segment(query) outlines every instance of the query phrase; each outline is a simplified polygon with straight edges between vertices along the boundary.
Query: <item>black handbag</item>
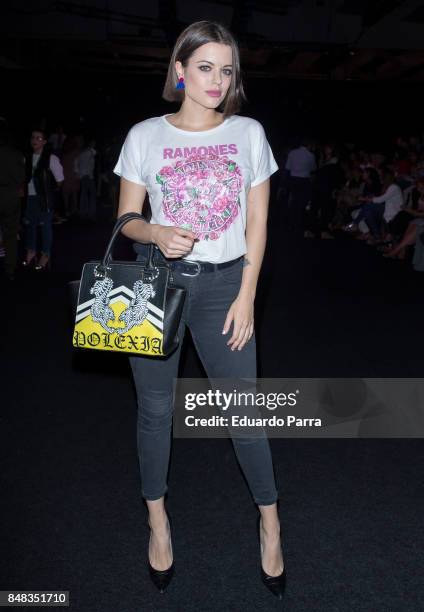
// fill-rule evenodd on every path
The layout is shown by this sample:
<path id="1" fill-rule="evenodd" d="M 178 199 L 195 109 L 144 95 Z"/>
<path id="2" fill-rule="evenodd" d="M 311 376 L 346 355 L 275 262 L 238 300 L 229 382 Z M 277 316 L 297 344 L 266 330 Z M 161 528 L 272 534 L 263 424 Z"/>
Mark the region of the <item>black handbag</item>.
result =
<path id="1" fill-rule="evenodd" d="M 83 266 L 81 280 L 69 283 L 70 296 L 74 306 L 75 323 L 73 334 L 73 347 L 102 350 L 139 355 L 166 356 L 179 345 L 178 329 L 182 313 L 186 292 L 185 288 L 174 285 L 171 268 L 165 263 L 154 263 L 154 244 L 149 245 L 147 262 L 113 261 L 112 256 L 113 245 L 123 226 L 128 222 L 135 219 L 145 219 L 140 213 L 129 213 L 122 216 L 117 220 L 104 256 L 101 261 L 90 261 Z"/>

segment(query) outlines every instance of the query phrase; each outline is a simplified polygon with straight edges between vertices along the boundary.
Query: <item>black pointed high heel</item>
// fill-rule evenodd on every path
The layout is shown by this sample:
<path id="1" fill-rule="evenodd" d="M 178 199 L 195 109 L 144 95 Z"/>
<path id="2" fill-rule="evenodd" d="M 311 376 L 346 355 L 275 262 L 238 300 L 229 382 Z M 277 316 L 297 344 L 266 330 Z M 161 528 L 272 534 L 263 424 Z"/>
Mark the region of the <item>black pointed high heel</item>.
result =
<path id="1" fill-rule="evenodd" d="M 265 586 L 269 589 L 271 593 L 279 599 L 282 600 L 284 594 L 286 581 L 286 571 L 284 566 L 283 572 L 279 575 L 275 576 L 270 576 L 263 570 L 262 563 L 260 563 L 260 571 L 261 579 Z M 260 536 L 260 524 L 261 516 L 258 516 L 257 523 L 257 530 L 259 541 L 261 543 Z"/>
<path id="2" fill-rule="evenodd" d="M 161 593 L 163 593 L 171 581 L 173 577 L 174 573 L 175 565 L 173 560 L 170 567 L 165 570 L 158 570 L 153 568 L 148 557 L 148 561 L 147 561 L 149 573 L 151 580 Z M 169 515 L 167 515 L 170 527 L 171 533 L 172 535 L 172 527 L 171 520 Z M 172 549 L 172 539 L 171 541 L 171 551 Z"/>

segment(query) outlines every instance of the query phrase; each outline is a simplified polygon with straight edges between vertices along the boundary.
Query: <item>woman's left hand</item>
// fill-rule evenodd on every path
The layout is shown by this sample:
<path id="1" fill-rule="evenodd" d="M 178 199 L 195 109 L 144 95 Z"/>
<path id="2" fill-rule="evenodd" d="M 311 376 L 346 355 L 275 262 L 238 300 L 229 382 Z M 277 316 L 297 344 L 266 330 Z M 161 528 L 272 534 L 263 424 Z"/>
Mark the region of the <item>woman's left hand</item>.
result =
<path id="1" fill-rule="evenodd" d="M 253 335 L 254 329 L 254 300 L 248 297 L 239 294 L 239 295 L 230 307 L 226 317 L 222 333 L 225 335 L 229 330 L 233 321 L 233 333 L 227 344 L 233 350 L 238 349 L 240 351 Z"/>

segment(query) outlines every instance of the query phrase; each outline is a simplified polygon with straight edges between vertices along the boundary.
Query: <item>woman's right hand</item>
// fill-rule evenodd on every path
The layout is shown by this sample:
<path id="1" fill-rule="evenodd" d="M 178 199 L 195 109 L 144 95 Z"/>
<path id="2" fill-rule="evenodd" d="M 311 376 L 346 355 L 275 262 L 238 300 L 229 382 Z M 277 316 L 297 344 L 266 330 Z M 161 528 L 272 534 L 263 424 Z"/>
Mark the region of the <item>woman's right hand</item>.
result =
<path id="1" fill-rule="evenodd" d="M 170 226 L 156 225 L 152 227 L 152 240 L 158 247 L 166 258 L 178 258 L 186 255 L 192 250 L 196 235 L 191 231 L 186 229 Z"/>

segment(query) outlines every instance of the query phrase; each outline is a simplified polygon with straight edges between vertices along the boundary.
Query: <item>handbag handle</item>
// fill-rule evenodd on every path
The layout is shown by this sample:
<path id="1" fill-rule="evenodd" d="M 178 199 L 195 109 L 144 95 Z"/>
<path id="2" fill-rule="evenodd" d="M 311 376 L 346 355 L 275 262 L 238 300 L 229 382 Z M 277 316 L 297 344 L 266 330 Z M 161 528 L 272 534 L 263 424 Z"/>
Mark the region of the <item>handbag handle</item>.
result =
<path id="1" fill-rule="evenodd" d="M 133 220 L 142 220 L 147 223 L 147 221 L 142 214 L 133 212 L 125 214 L 118 218 L 114 226 L 110 240 L 108 244 L 103 258 L 100 264 L 96 268 L 96 276 L 100 277 L 104 277 L 109 268 L 109 264 L 112 260 L 112 252 L 114 244 L 120 232 L 126 223 Z M 154 269 L 153 261 L 154 251 L 154 247 L 153 243 L 149 243 L 148 259 L 146 268 L 150 270 Z"/>

